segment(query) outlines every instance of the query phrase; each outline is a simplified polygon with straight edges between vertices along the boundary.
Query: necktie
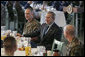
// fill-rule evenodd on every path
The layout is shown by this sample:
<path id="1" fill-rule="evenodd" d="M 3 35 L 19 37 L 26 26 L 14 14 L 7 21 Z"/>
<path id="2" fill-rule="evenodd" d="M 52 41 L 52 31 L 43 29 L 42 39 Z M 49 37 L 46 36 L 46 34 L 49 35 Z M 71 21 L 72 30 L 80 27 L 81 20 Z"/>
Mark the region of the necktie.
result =
<path id="1" fill-rule="evenodd" d="M 44 37 L 45 36 L 47 31 L 49 27 L 50 26 L 46 26 L 43 32 L 43 36 L 41 37 Z M 43 38 L 42 39 L 43 41 Z"/>
<path id="2" fill-rule="evenodd" d="M 50 26 L 47 26 L 44 31 L 44 35 L 45 35 L 49 27 Z"/>

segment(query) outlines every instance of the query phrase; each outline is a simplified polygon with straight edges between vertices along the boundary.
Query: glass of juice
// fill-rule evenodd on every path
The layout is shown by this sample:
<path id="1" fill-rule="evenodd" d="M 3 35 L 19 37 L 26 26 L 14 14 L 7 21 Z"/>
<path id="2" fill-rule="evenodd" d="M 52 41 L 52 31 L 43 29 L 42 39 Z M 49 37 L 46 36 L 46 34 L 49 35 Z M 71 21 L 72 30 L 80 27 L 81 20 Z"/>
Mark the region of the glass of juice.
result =
<path id="1" fill-rule="evenodd" d="M 25 52 L 26 56 L 31 56 L 31 48 L 32 47 L 28 46 L 26 47 L 25 48 Z"/>

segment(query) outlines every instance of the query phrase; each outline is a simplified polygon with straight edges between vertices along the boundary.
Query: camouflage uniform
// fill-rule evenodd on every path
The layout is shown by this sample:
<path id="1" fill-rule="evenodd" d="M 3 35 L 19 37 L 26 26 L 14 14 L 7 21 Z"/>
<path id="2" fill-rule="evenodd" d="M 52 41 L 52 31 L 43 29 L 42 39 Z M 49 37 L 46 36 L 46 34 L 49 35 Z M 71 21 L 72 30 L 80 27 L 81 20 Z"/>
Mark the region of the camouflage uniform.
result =
<path id="1" fill-rule="evenodd" d="M 36 30 L 39 29 L 40 25 L 40 23 L 35 19 L 34 18 L 31 22 L 27 22 L 24 26 L 23 34 L 27 34 L 31 33 Z"/>
<path id="2" fill-rule="evenodd" d="M 73 38 L 72 42 L 68 44 L 67 43 L 67 47 L 66 56 L 80 56 L 84 55 L 84 48 L 83 50 L 84 47 L 81 43 L 77 38 Z"/>

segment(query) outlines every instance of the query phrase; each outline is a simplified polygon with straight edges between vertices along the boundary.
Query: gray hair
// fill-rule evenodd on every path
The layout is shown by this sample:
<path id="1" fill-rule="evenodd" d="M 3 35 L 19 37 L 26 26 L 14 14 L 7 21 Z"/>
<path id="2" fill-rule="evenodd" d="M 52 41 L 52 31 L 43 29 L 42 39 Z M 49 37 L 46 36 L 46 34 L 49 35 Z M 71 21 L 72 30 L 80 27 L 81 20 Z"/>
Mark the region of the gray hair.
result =
<path id="1" fill-rule="evenodd" d="M 34 12 L 34 11 L 32 7 L 29 7 L 25 9 L 29 9 L 33 14 Z"/>
<path id="2" fill-rule="evenodd" d="M 69 34 L 71 36 L 75 36 L 75 30 L 74 26 L 70 25 L 66 25 L 63 30 Z"/>

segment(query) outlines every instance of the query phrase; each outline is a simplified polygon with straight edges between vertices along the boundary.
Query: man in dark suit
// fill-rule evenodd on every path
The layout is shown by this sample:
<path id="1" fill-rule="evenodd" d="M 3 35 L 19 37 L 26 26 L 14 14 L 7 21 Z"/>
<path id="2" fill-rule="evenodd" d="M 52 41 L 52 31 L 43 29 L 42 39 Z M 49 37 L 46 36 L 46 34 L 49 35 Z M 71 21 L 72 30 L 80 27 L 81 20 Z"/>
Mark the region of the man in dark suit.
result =
<path id="1" fill-rule="evenodd" d="M 53 12 L 49 11 L 46 16 L 46 23 L 42 24 L 41 31 L 41 39 L 40 44 L 45 46 L 46 48 L 46 50 L 51 50 L 54 38 L 55 39 L 59 41 L 61 40 L 61 35 L 62 31 L 61 30 L 57 24 L 56 25 L 54 21 L 55 19 L 55 14 Z"/>

